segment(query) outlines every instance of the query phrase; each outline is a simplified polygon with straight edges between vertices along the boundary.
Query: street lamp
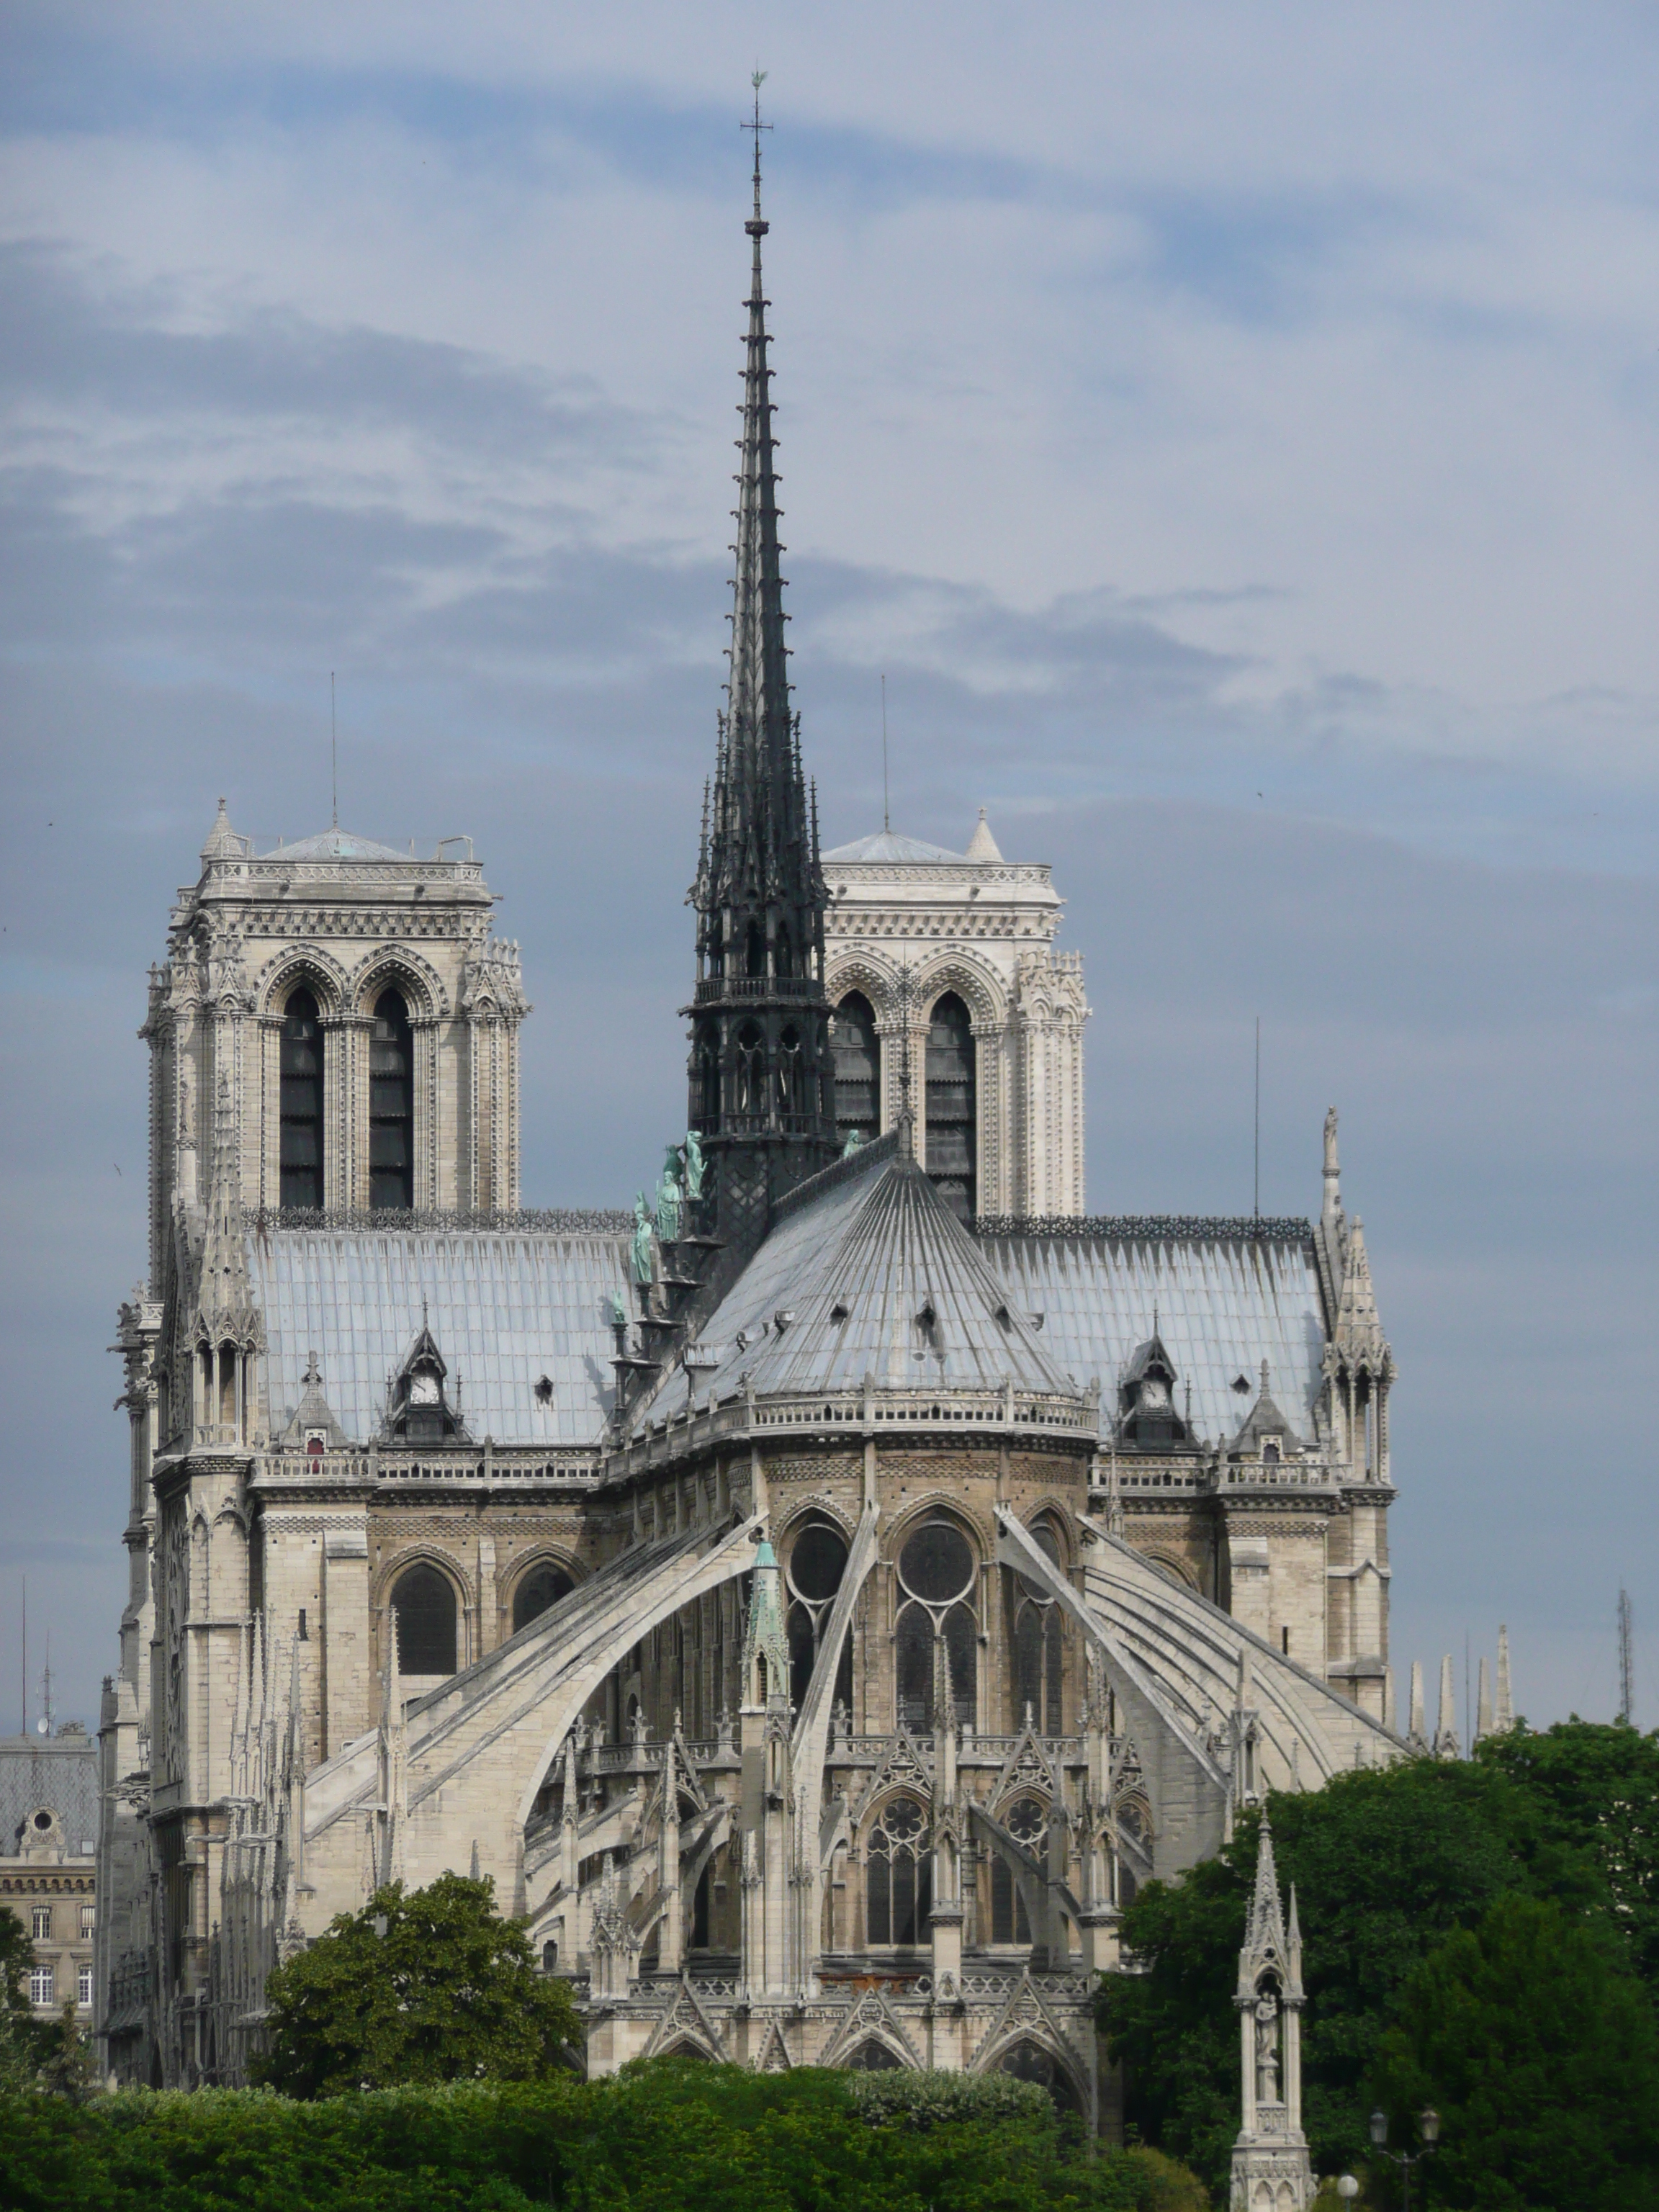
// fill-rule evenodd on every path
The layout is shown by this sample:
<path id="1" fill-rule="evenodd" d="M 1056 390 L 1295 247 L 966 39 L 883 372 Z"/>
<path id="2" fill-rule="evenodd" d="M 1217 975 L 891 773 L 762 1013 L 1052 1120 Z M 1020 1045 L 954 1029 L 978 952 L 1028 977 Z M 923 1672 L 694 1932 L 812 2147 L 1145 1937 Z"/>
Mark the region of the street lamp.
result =
<path id="1" fill-rule="evenodd" d="M 1353 2175 L 1345 2173 L 1337 2179 L 1336 2190 L 1339 2197 L 1346 2203 L 1351 2203 L 1358 2194 L 1359 2184 Z"/>
<path id="2" fill-rule="evenodd" d="M 1369 2124 L 1370 2141 L 1376 2153 L 1401 2167 L 1402 2174 L 1402 2212 L 1410 2212 L 1411 2169 L 1437 2150 L 1441 2124 L 1438 2113 L 1430 2106 L 1419 2115 L 1418 2124 L 1423 2147 L 1416 2154 L 1388 2150 L 1389 2122 L 1387 2114 L 1380 2108 L 1371 2113 Z"/>

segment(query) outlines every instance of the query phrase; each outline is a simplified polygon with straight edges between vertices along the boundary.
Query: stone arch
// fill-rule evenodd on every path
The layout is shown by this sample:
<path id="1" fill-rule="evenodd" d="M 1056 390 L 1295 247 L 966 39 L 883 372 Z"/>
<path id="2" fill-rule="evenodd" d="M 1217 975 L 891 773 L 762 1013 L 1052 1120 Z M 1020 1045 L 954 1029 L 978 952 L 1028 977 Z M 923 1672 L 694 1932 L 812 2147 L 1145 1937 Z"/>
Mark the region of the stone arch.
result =
<path id="1" fill-rule="evenodd" d="M 1173 1553 L 1160 1549 L 1146 1551 L 1142 1555 L 1150 1564 L 1163 1572 L 1184 1589 L 1202 1595 L 1197 1573 L 1189 1563 Z"/>
<path id="2" fill-rule="evenodd" d="M 975 1036 L 986 1030 L 1001 1030 L 1008 1020 L 1006 986 L 991 965 L 957 945 L 941 949 L 923 960 L 913 976 L 914 1001 L 919 1021 L 927 1022 L 938 999 L 953 993 L 967 1005 Z"/>
<path id="3" fill-rule="evenodd" d="M 554 1543 L 538 1542 L 511 1565 L 501 1594 L 501 1607 L 504 1617 L 512 1620 L 520 1589 L 538 1570 L 551 1570 L 568 1577 L 573 1589 L 586 1579 L 586 1571 L 574 1553 Z M 514 1627 L 507 1633 L 519 1634 L 522 1630 Z M 532 1626 L 537 1614 L 522 1626 Z"/>
<path id="4" fill-rule="evenodd" d="M 448 995 L 434 966 L 407 945 L 392 943 L 378 945 L 364 955 L 351 974 L 348 986 L 352 1010 L 361 1016 L 372 1016 L 380 994 L 389 988 L 397 988 L 404 997 L 411 1021 L 428 1020 L 449 1014 Z"/>
<path id="5" fill-rule="evenodd" d="M 1062 2107 L 1086 2116 L 1089 2109 L 1088 2087 L 1075 2053 L 1058 2036 L 1038 2021 L 1024 2021 L 1015 2023 L 976 2058 L 973 2070 L 981 2074 L 1016 2071 L 1008 2062 L 1027 2051 L 1048 2061 L 1066 2094 L 1063 2102 L 1052 2081 L 1042 2085 Z M 1036 2074 L 1020 2071 L 1015 2078 L 1035 2079 Z"/>
<path id="6" fill-rule="evenodd" d="M 374 1639 L 377 1673 L 384 1673 L 388 1654 L 387 1637 L 393 1592 L 403 1576 L 414 1567 L 424 1565 L 435 1569 L 450 1584 L 456 1601 L 457 1644 L 456 1656 L 458 1673 L 470 1664 L 476 1642 L 474 1608 L 464 1566 L 452 1555 L 429 1541 L 416 1540 L 404 1547 L 377 1570 L 371 1590 L 371 1625 Z"/>
<path id="7" fill-rule="evenodd" d="M 905 1540 L 922 1519 L 938 1512 L 959 1522 L 975 1547 L 981 1565 L 994 1558 L 995 1536 L 994 1528 L 955 1492 L 940 1486 L 906 1499 L 887 1523 L 882 1554 L 883 1565 L 894 1565 Z"/>
<path id="8" fill-rule="evenodd" d="M 280 1018 L 291 991 L 299 987 L 308 988 L 317 1001 L 319 1017 L 326 1022 L 339 1018 L 350 1002 L 350 987 L 344 969 L 337 961 L 315 945 L 301 942 L 282 948 L 264 963 L 255 980 L 253 989 L 255 1010 L 261 1017 Z"/>
<path id="9" fill-rule="evenodd" d="M 873 2029 L 867 2033 L 841 2063 L 841 2070 L 861 2071 L 915 2070 L 915 2062 L 889 2037 Z"/>
<path id="10" fill-rule="evenodd" d="M 879 959 L 862 948 L 848 948 L 830 954 L 825 969 L 825 994 L 832 1007 L 852 992 L 860 992 L 868 1000 L 879 1024 L 890 1021 L 898 1008 L 898 970 L 895 964 Z"/>

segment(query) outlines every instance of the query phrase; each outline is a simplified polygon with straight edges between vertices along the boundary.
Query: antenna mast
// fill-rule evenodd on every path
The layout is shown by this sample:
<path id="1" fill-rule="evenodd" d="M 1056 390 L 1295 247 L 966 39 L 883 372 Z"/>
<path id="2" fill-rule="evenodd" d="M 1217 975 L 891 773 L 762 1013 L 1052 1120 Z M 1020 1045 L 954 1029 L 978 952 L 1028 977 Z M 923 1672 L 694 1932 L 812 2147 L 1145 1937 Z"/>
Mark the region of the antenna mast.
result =
<path id="1" fill-rule="evenodd" d="M 1254 1162 L 1253 1217 L 1256 1221 L 1260 1221 L 1260 1115 L 1261 1096 L 1261 1018 L 1258 1013 L 1255 1021 L 1255 1058 Z"/>
<path id="2" fill-rule="evenodd" d="M 1621 1723 L 1631 1724 L 1633 1718 L 1634 1694 L 1634 1668 L 1632 1608 L 1628 1593 L 1622 1586 L 1620 1590 L 1617 1613 L 1620 1671 L 1620 1710 L 1617 1717 Z"/>
<path id="3" fill-rule="evenodd" d="M 884 672 L 880 677 L 881 696 L 884 783 L 884 832 L 890 832 L 888 735 L 885 678 Z"/>
<path id="4" fill-rule="evenodd" d="M 331 670 L 331 826 L 337 830 L 337 740 L 336 711 L 336 693 L 335 673 Z"/>

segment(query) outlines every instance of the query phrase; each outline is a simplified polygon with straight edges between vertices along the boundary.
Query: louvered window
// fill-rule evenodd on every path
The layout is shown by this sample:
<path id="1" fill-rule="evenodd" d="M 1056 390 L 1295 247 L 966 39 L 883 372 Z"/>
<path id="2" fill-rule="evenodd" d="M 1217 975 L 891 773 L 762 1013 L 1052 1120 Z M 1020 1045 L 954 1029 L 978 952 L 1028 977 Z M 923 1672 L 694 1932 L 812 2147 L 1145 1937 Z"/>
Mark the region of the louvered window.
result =
<path id="1" fill-rule="evenodd" d="M 319 1208 L 324 1205 L 323 1096 L 323 1041 L 316 1001 L 308 990 L 301 989 L 290 994 L 284 1012 L 280 1046 L 280 1205 L 283 1210 Z"/>
<path id="2" fill-rule="evenodd" d="M 370 1050 L 370 1197 L 373 1208 L 410 1208 L 413 1203 L 413 1071 L 412 1036 L 405 1003 L 398 991 L 386 990 L 377 1000 Z"/>
<path id="3" fill-rule="evenodd" d="M 968 1007 L 955 994 L 942 997 L 933 1008 L 926 1048 L 927 1168 L 941 1199 L 965 1222 L 972 1219 L 976 1210 L 976 1092 L 975 1043 Z"/>
<path id="4" fill-rule="evenodd" d="M 864 1142 L 872 1141 L 880 1130 L 880 1043 L 871 1005 L 860 993 L 851 993 L 841 1001 L 831 1019 L 830 1037 L 835 1071 L 836 1116 L 842 1139 L 855 1134 Z"/>

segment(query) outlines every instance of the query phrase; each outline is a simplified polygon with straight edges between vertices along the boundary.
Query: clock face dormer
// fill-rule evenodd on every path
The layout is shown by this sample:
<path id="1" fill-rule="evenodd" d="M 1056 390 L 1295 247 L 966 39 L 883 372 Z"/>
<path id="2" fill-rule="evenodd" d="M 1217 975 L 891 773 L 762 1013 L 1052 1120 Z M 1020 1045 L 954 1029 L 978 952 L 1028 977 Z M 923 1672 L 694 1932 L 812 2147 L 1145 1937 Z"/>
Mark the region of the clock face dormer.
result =
<path id="1" fill-rule="evenodd" d="M 424 1323 L 400 1371 L 391 1382 L 386 1425 L 388 1437 L 399 1441 L 428 1443 L 467 1438 L 459 1408 L 460 1384 L 457 1377 L 453 1403 L 448 1386 L 448 1368 L 428 1328 Z"/>

